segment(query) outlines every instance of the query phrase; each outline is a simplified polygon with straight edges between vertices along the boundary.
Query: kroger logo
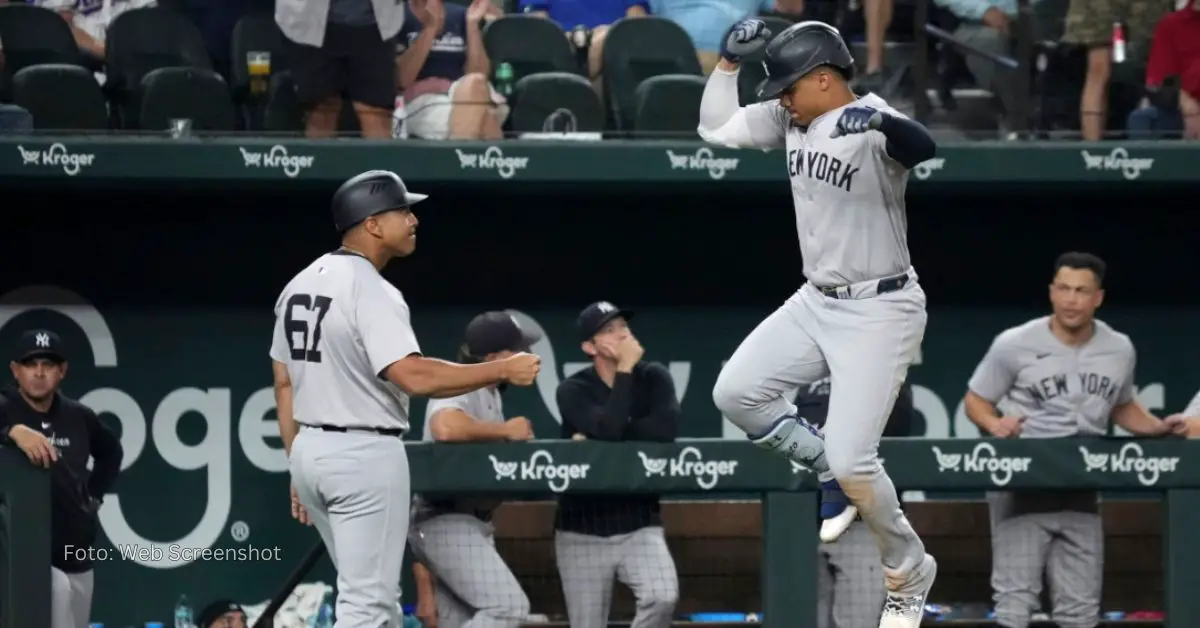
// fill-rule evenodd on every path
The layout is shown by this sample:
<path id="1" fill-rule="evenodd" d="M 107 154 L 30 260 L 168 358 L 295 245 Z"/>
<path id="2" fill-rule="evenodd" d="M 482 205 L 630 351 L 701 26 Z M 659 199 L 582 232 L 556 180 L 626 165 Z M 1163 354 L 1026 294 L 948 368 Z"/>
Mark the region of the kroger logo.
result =
<path id="1" fill-rule="evenodd" d="M 509 179 L 528 167 L 530 159 L 526 157 L 506 157 L 501 149 L 495 146 L 490 146 L 482 153 L 467 153 L 460 149 L 455 149 L 460 163 L 460 169 L 470 169 L 493 170 L 497 172 L 502 179 Z"/>
<path id="2" fill-rule="evenodd" d="M 585 480 L 591 465 L 585 464 L 555 464 L 552 455 L 547 450 L 536 450 L 527 461 L 501 461 L 493 455 L 488 456 L 493 466 L 496 481 L 506 480 L 545 481 L 550 490 L 560 494 L 568 489 L 572 480 Z"/>
<path id="3" fill-rule="evenodd" d="M 701 488 L 707 490 L 714 488 L 722 477 L 734 475 L 738 464 L 737 460 L 703 460 L 703 455 L 696 447 L 688 446 L 681 450 L 675 458 L 651 458 L 644 452 L 639 450 L 638 454 L 642 461 L 647 478 L 654 476 L 683 478 L 693 477 Z"/>
<path id="4" fill-rule="evenodd" d="M 289 178 L 296 178 L 301 171 L 312 167 L 315 160 L 314 156 L 290 155 L 285 145 L 273 145 L 266 153 L 250 151 L 243 147 L 239 147 L 244 163 L 244 168 L 256 168 L 279 169 Z"/>
<path id="5" fill-rule="evenodd" d="M 89 153 L 81 153 L 71 152 L 63 143 L 52 143 L 46 150 L 28 149 L 21 145 L 17 147 L 21 156 L 23 166 L 36 166 L 61 168 L 66 175 L 71 176 L 78 175 L 83 168 L 92 166 L 96 155 Z"/>
<path id="6" fill-rule="evenodd" d="M 980 442 L 967 454 L 956 453 L 944 454 L 937 445 L 931 447 L 941 472 L 970 473 L 989 473 L 992 481 L 996 486 L 1004 486 L 1010 482 L 1015 473 L 1027 473 L 1032 459 L 1025 457 L 1000 457 L 992 444 L 985 442 Z"/>
<path id="7" fill-rule="evenodd" d="M 1175 473 L 1180 457 L 1146 457 L 1140 444 L 1135 442 L 1124 444 L 1116 454 L 1102 453 L 1092 453 L 1082 444 L 1079 448 L 1084 461 L 1086 472 L 1136 473 L 1138 481 L 1144 486 L 1152 486 L 1156 484 L 1163 473 Z"/>
<path id="8" fill-rule="evenodd" d="M 738 158 L 718 158 L 712 149 L 707 147 L 701 147 L 693 154 L 676 154 L 671 149 L 666 150 L 672 170 L 680 169 L 697 171 L 707 171 L 711 179 L 718 180 L 723 178 L 727 172 L 735 171 L 740 163 Z"/>

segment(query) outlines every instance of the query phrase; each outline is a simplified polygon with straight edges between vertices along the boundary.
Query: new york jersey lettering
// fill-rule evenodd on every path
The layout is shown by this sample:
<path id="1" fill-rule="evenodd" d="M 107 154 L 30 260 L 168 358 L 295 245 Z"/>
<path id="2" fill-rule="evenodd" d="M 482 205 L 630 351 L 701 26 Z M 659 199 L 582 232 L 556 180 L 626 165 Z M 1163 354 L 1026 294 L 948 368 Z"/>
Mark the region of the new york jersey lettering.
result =
<path id="1" fill-rule="evenodd" d="M 795 177 L 805 174 L 811 179 L 843 190 L 847 192 L 852 191 L 854 176 L 861 168 L 821 152 L 795 149 L 789 152 L 789 176 Z"/>

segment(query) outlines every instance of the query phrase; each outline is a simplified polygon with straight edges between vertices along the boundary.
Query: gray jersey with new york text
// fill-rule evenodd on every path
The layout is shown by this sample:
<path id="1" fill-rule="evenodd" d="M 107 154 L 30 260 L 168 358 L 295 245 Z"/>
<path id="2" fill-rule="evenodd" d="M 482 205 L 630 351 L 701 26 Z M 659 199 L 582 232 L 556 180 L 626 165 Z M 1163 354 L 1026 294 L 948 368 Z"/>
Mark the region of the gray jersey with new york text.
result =
<path id="1" fill-rule="evenodd" d="M 968 383 L 971 392 L 995 404 L 1002 415 L 1024 417 L 1021 437 L 1042 438 L 1106 434 L 1113 408 L 1134 400 L 1135 349 L 1129 337 L 1099 320 L 1095 321 L 1095 333 L 1087 343 L 1078 347 L 1064 345 L 1050 330 L 1050 317 L 1046 315 L 998 334 Z"/>
<path id="2" fill-rule="evenodd" d="M 389 364 L 421 352 L 411 325 L 409 308 L 400 291 L 382 277 L 372 263 L 358 255 L 339 251 L 321 256 L 293 278 L 282 291 L 275 305 L 276 320 L 270 354 L 273 360 L 286 364 L 292 385 L 294 418 L 300 424 L 401 429 L 409 429 L 409 396 L 380 375 Z"/>
<path id="3" fill-rule="evenodd" d="M 786 147 L 787 167 L 793 195 L 804 276 L 819 287 L 841 285 L 901 274 L 911 266 L 907 237 L 905 194 L 909 171 L 885 153 L 886 138 L 877 131 L 831 138 L 843 108 L 834 109 L 816 118 L 806 131 L 792 123 L 789 113 L 775 101 L 748 105 L 743 111 L 749 131 L 760 147 Z M 905 117 L 877 95 L 868 94 L 846 107 L 870 107 L 898 117 Z"/>

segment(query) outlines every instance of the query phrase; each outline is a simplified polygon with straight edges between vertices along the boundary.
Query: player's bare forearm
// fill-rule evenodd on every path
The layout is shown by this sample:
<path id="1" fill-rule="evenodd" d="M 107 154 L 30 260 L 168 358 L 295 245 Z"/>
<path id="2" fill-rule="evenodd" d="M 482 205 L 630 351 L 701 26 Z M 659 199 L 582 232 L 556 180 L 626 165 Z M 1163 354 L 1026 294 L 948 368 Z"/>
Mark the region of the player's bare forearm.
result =
<path id="1" fill-rule="evenodd" d="M 280 434 L 286 453 L 289 457 L 294 438 L 298 432 L 298 426 L 294 420 L 293 407 L 293 390 L 286 365 L 280 362 L 272 361 L 274 395 L 276 403 L 276 411 Z"/>
<path id="2" fill-rule="evenodd" d="M 436 413 L 430 420 L 430 432 L 434 440 L 438 442 L 478 442 L 503 441 L 508 439 L 508 435 L 505 429 L 505 424 L 479 421 L 459 409 L 445 409 Z"/>
<path id="3" fill-rule="evenodd" d="M 886 150 L 888 155 L 906 168 L 910 169 L 923 162 L 933 158 L 936 154 L 936 143 L 926 128 L 920 123 L 910 119 L 889 115 L 884 113 L 878 130 L 887 138 Z"/>
<path id="4" fill-rule="evenodd" d="M 435 594 L 434 581 L 431 573 L 421 562 L 413 561 L 413 574 L 418 598 L 427 598 L 431 599 Z"/>
<path id="5" fill-rule="evenodd" d="M 1162 421 L 1150 413 L 1137 399 L 1118 406 L 1113 409 L 1112 416 L 1113 421 L 1131 433 L 1141 436 L 1158 436 L 1164 432 Z"/>
<path id="6" fill-rule="evenodd" d="M 419 356 L 411 356 L 392 363 L 385 371 L 387 379 L 410 395 L 433 398 L 447 398 L 467 393 L 489 385 L 505 381 L 505 361 L 486 362 L 477 364 L 458 364 L 434 358 Z"/>
<path id="7" fill-rule="evenodd" d="M 991 433 L 993 426 L 1000 416 L 994 404 L 969 390 L 964 399 L 964 410 L 969 420 L 985 433 Z"/>

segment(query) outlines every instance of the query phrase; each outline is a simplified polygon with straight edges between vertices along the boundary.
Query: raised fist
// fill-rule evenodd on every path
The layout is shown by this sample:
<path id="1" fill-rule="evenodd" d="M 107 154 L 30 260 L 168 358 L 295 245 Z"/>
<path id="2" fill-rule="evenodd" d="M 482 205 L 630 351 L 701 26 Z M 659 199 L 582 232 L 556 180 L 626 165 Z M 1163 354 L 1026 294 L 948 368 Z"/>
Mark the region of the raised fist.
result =
<path id="1" fill-rule="evenodd" d="M 723 58 L 732 63 L 739 63 L 741 59 L 754 53 L 761 49 L 772 34 L 763 21 L 755 18 L 745 18 L 732 26 L 727 33 L 722 45 L 720 53 Z"/>

